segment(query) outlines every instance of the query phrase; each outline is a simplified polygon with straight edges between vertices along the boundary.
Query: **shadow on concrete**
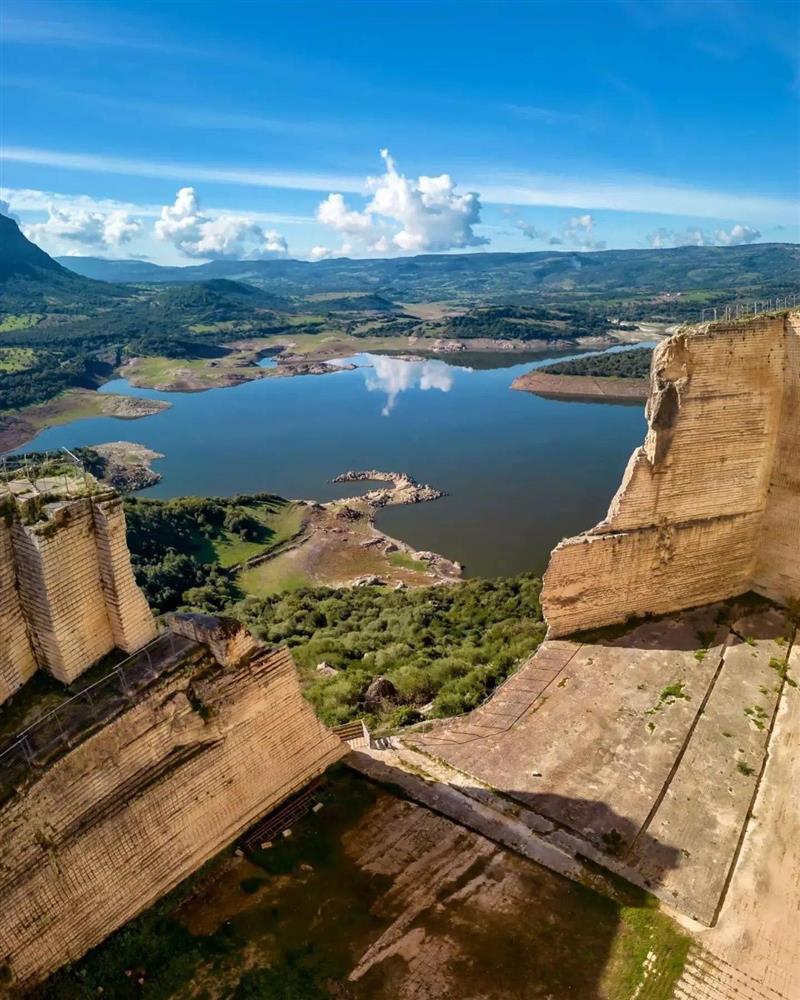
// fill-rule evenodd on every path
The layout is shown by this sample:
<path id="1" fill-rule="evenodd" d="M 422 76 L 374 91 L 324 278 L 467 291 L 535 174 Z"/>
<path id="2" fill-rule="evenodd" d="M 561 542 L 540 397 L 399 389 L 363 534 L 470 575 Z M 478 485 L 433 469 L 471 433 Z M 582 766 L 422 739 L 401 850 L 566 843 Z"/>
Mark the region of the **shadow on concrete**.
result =
<path id="1" fill-rule="evenodd" d="M 591 851 L 593 859 L 581 854 L 578 843 L 573 858 L 564 855 L 564 862 L 573 869 L 564 873 L 545 859 L 555 846 L 552 827 L 579 837 L 563 823 L 541 824 L 542 859 L 534 860 L 521 849 L 518 822 L 524 822 L 524 813 L 509 803 L 505 818 L 498 813 L 486 823 L 486 788 L 450 785 L 419 773 L 410 774 L 389 764 L 378 763 L 366 776 L 386 790 L 429 809 L 497 844 L 515 858 L 499 856 L 492 879 L 497 880 L 510 871 L 525 885 L 525 904 L 520 912 L 505 905 L 496 913 L 470 901 L 462 880 L 453 896 L 439 895 L 441 909 L 432 927 L 424 914 L 419 917 L 419 927 L 426 933 L 457 941 L 465 958 L 456 960 L 453 968 L 462 966 L 474 995 L 533 1000 L 572 998 L 576 1000 L 603 1000 L 607 995 L 604 983 L 619 934 L 631 932 L 623 908 L 653 909 L 655 902 L 646 890 L 625 880 L 598 862 L 597 852 Z M 602 802 L 508 790 L 499 794 L 521 803 L 541 817 L 590 816 L 595 842 L 612 864 L 621 864 L 633 844 L 657 858 L 661 874 L 679 865 L 680 850 L 640 833 L 634 824 Z M 459 903 L 452 912 L 449 904 L 457 899 Z"/>

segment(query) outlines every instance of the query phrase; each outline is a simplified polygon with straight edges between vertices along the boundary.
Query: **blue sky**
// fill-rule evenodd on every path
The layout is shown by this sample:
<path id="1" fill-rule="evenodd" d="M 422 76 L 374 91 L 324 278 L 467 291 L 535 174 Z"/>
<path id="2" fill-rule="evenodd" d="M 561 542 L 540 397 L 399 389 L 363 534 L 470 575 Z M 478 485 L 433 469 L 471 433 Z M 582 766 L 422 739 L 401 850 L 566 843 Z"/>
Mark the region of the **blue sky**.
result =
<path id="1" fill-rule="evenodd" d="M 2 193 L 30 236 L 51 252 L 147 258 L 166 263 L 187 263 L 224 256 L 361 256 L 473 250 L 587 249 L 799 240 L 798 171 L 800 164 L 800 4 L 745 2 L 445 3 L 42 3 L 5 0 L 2 18 Z"/>

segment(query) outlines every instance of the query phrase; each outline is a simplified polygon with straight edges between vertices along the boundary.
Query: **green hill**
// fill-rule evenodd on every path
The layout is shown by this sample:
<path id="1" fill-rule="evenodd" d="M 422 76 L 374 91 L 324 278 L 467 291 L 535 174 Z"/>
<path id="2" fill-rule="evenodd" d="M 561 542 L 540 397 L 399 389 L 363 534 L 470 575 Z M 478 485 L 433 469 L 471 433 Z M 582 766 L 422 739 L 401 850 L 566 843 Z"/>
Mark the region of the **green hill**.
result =
<path id="1" fill-rule="evenodd" d="M 127 296 L 130 292 L 104 282 L 90 280 L 64 267 L 24 236 L 14 220 L 0 214 L 0 316 L 35 313 L 43 310 L 56 312 L 82 309 L 122 295 Z"/>
<path id="2" fill-rule="evenodd" d="M 800 271 L 800 245 L 775 243 L 728 247 L 681 247 L 669 249 L 640 249 L 587 252 L 480 253 L 427 255 L 389 259 L 354 260 L 345 258 L 312 263 L 294 260 L 218 261 L 178 268 L 147 266 L 147 282 L 195 282 L 212 278 L 228 278 L 253 284 L 280 295 L 302 297 L 323 293 L 373 292 L 391 301 L 429 301 L 443 299 L 525 304 L 543 300 L 606 299 L 664 296 L 663 312 L 680 311 L 673 303 L 687 296 L 694 302 L 712 300 L 730 302 L 735 296 L 768 298 L 797 291 L 797 276 Z M 141 277 L 122 278 L 117 262 L 103 262 L 94 258 L 61 258 L 72 269 L 98 277 L 142 281 Z"/>

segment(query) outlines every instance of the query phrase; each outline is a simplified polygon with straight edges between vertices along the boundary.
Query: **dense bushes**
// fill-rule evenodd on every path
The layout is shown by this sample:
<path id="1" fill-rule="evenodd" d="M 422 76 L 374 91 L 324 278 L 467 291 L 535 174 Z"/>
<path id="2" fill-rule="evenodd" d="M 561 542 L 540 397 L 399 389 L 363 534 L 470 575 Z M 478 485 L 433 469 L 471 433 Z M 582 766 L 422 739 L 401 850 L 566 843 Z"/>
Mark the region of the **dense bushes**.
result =
<path id="1" fill-rule="evenodd" d="M 539 602 L 540 581 L 531 575 L 491 580 L 469 580 L 455 586 L 437 586 L 405 591 L 389 591 L 376 587 L 335 590 L 327 588 L 309 589 L 258 600 L 250 598 L 236 612 L 267 641 L 288 644 L 301 668 L 307 695 L 322 719 L 334 725 L 368 713 L 364 698 L 370 682 L 378 675 L 389 677 L 398 695 L 370 713 L 381 722 L 395 726 L 419 720 L 425 707 L 428 715 L 445 716 L 467 711 L 481 702 L 541 642 L 545 630 Z M 340 672 L 334 676 L 322 676 L 314 669 L 321 660 Z"/>
<path id="2" fill-rule="evenodd" d="M 222 499 L 189 497 L 165 501 L 130 499 L 125 501 L 129 545 L 137 580 L 152 607 L 162 613 L 185 605 L 212 612 L 223 610 L 240 596 L 229 574 L 217 566 L 212 543 L 224 532 L 233 533 L 243 540 L 269 542 L 270 530 L 239 505 L 241 498 Z M 250 501 L 276 498 L 265 494 L 244 498 Z"/>
<path id="3" fill-rule="evenodd" d="M 54 351 L 41 351 L 37 353 L 36 363 L 30 367 L 16 372 L 0 372 L 0 412 L 43 402 L 70 388 L 80 386 L 93 388 L 101 379 L 109 377 L 112 367 L 89 353 L 70 356 Z"/>
<path id="4" fill-rule="evenodd" d="M 540 372 L 565 375 L 607 377 L 644 378 L 649 377 L 653 348 L 634 348 L 629 350 L 593 355 L 556 363 L 540 368 Z"/>

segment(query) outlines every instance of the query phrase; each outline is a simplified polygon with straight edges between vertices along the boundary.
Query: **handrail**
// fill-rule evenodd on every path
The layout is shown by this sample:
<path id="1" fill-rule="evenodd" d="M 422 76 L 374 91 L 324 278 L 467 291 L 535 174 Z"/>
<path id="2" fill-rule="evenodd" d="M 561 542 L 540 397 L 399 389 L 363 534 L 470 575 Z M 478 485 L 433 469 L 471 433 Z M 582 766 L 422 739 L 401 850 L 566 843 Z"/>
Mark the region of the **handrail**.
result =
<path id="1" fill-rule="evenodd" d="M 23 748 L 28 738 L 37 729 L 52 719 L 57 717 L 66 707 L 87 696 L 90 692 L 116 678 L 125 685 L 124 670 L 125 666 L 138 659 L 144 654 L 149 658 L 150 649 L 168 636 L 170 640 L 171 651 L 174 652 L 176 635 L 170 630 L 166 628 L 148 643 L 116 664 L 109 672 L 60 703 L 48 712 L 40 716 L 24 729 L 16 734 L 4 749 L 0 750 L 0 767 L 4 757 L 17 750 Z"/>
<path id="2" fill-rule="evenodd" d="M 709 322 L 727 321 L 742 319 L 762 314 L 788 310 L 796 308 L 798 295 L 796 294 L 780 296 L 763 300 L 753 300 L 746 302 L 733 303 L 723 306 L 706 307 L 701 310 L 700 322 L 706 322 L 706 314 L 709 314 Z M 713 312 L 713 319 L 710 317 Z"/>

